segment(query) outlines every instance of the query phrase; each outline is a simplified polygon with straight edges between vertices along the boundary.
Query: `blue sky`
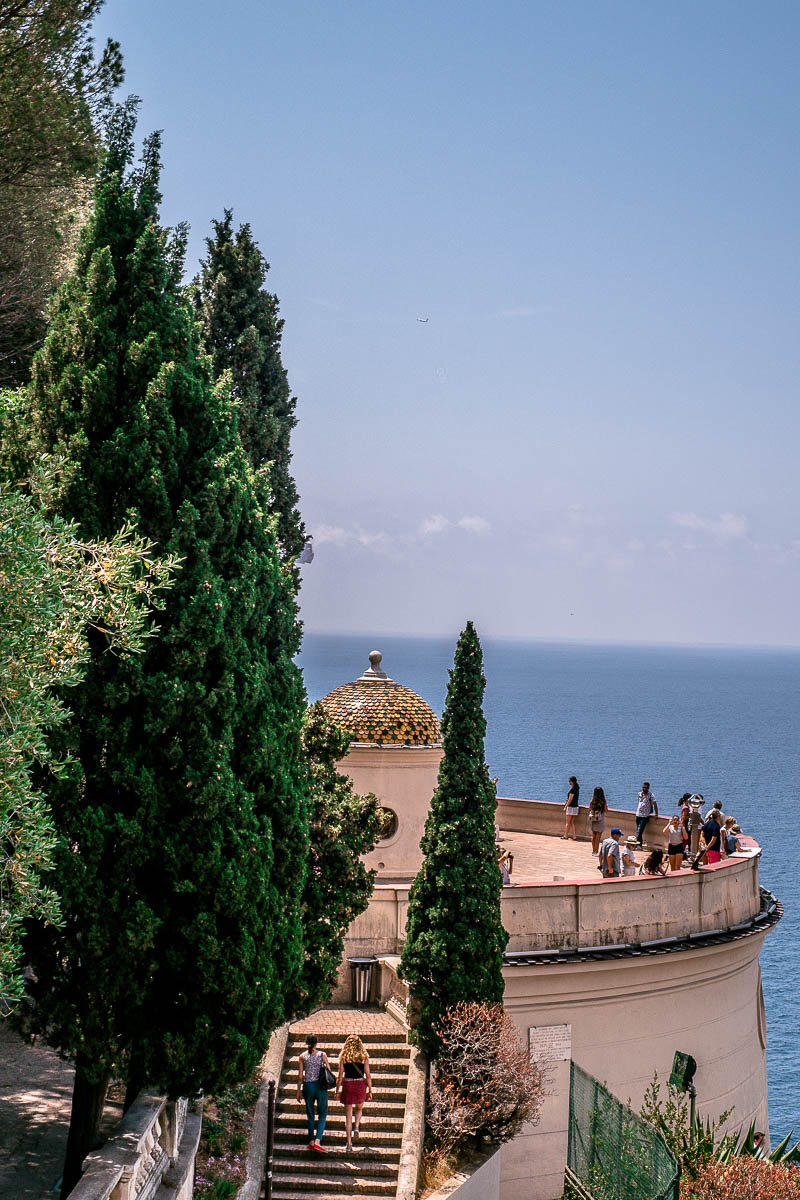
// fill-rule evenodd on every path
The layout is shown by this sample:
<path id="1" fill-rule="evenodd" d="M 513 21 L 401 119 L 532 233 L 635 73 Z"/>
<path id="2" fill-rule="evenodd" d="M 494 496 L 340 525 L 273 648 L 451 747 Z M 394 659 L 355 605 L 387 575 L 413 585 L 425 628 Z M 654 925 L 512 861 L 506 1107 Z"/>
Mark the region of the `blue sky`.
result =
<path id="1" fill-rule="evenodd" d="M 315 534 L 316 560 L 304 569 L 303 614 L 308 629 L 455 635 L 469 617 L 489 636 L 800 645 L 800 548 L 798 455 L 800 7 L 790 3 L 464 2 L 284 3 L 108 0 L 96 29 L 122 41 L 128 90 L 142 96 L 141 130 L 164 129 L 164 219 L 190 221 L 192 271 L 212 218 L 230 205 L 262 243 L 285 319 L 284 360 L 299 401 L 294 463 L 306 523 Z"/>

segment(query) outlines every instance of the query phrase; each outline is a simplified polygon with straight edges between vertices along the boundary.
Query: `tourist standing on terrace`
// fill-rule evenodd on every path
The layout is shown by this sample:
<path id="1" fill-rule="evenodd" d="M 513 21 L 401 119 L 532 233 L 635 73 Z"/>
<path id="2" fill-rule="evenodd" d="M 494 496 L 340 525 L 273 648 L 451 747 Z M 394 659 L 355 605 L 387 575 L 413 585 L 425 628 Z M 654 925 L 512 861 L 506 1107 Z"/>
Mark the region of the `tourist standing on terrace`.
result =
<path id="1" fill-rule="evenodd" d="M 691 811 L 690 807 L 691 793 L 685 792 L 679 802 L 680 808 L 680 821 L 684 853 L 688 853 L 690 837 L 690 819 Z"/>
<path id="2" fill-rule="evenodd" d="M 605 827 L 605 817 L 607 806 L 603 788 L 596 785 L 589 807 L 589 820 L 592 842 L 592 852 L 595 856 L 599 850 L 600 844 Z"/>
<path id="3" fill-rule="evenodd" d="M 668 845 L 667 852 L 669 859 L 669 866 L 672 871 L 677 871 L 681 869 L 684 850 L 684 827 L 680 816 L 676 815 L 670 818 L 668 823 L 663 829 L 668 838 Z"/>
<path id="4" fill-rule="evenodd" d="M 620 844 L 621 868 L 621 872 L 623 876 L 632 876 L 636 874 L 636 859 L 633 847 L 628 841 Z"/>
<path id="5" fill-rule="evenodd" d="M 642 790 L 639 794 L 636 815 L 636 833 L 637 843 L 641 847 L 645 828 L 651 816 L 658 816 L 658 807 L 654 796 L 650 790 L 650 782 L 643 782 Z"/>
<path id="6" fill-rule="evenodd" d="M 713 809 L 702 828 L 703 841 L 705 848 L 705 860 L 710 864 L 720 862 L 722 855 L 721 824 L 717 820 Z"/>
<path id="7" fill-rule="evenodd" d="M 621 871 L 619 842 L 623 835 L 621 829 L 614 827 L 609 837 L 604 840 L 600 848 L 600 866 L 604 878 L 615 877 L 620 877 Z"/>
<path id="8" fill-rule="evenodd" d="M 729 816 L 724 819 L 723 830 L 722 829 L 724 850 L 727 855 L 735 854 L 741 847 L 737 835 L 741 831 L 734 817 Z"/>
<path id="9" fill-rule="evenodd" d="M 564 805 L 564 809 L 566 815 L 564 840 L 569 838 L 571 833 L 573 840 L 577 840 L 577 834 L 575 828 L 575 820 L 580 810 L 579 797 L 580 788 L 576 778 L 572 775 L 569 779 L 570 788 L 567 799 Z"/>

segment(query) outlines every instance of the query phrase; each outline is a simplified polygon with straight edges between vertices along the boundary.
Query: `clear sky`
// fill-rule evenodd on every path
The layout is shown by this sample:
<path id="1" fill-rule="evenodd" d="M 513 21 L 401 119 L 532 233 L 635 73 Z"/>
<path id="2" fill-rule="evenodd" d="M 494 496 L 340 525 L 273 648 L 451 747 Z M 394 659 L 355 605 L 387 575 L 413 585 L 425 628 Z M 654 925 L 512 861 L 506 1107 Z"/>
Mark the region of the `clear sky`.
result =
<path id="1" fill-rule="evenodd" d="M 304 570 L 303 615 L 308 629 L 456 635 L 470 616 L 486 636 L 800 645 L 799 319 L 800 315 L 800 7 L 796 2 L 571 0 L 552 2 L 227 0 L 108 0 L 96 30 L 120 39 L 127 66 L 126 90 L 143 97 L 140 130 L 164 129 L 164 219 L 190 221 L 192 273 L 211 219 L 229 205 L 261 242 L 285 319 L 284 358 L 299 403 L 293 465 L 317 556 Z"/>

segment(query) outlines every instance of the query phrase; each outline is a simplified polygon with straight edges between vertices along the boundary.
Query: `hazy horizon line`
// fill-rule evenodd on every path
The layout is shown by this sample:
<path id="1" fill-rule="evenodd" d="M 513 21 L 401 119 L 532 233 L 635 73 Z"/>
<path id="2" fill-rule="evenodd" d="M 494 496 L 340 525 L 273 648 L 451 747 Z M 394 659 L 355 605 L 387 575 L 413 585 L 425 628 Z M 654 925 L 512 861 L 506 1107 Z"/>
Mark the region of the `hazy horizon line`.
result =
<path id="1" fill-rule="evenodd" d="M 602 646 L 625 648 L 704 649 L 755 651 L 771 651 L 800 652 L 800 643 L 738 642 L 740 643 L 700 641 L 695 642 L 666 640 L 661 641 L 637 639 L 587 638 L 491 634 L 481 636 L 481 643 L 504 642 L 522 644 Z M 366 640 L 384 638 L 414 640 L 445 641 L 452 639 L 454 646 L 459 634 L 401 632 L 389 631 L 334 629 L 315 629 L 304 626 L 303 634 L 318 637 L 362 637 Z"/>

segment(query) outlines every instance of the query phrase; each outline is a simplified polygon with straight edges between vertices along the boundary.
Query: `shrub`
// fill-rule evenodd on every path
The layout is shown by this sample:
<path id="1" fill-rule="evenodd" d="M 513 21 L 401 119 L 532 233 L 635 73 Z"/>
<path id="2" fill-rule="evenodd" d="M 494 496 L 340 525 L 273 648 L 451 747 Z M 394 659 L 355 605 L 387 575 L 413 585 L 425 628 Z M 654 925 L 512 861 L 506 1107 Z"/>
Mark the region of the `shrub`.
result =
<path id="1" fill-rule="evenodd" d="M 500 1144 L 511 1139 L 526 1122 L 538 1122 L 544 1094 L 542 1074 L 520 1041 L 515 1024 L 500 1004 L 462 1002 L 446 1010 L 437 1028 L 441 1047 L 434 1065 L 430 1089 L 429 1126 L 436 1144 L 443 1148 L 486 1143 Z"/>
<path id="2" fill-rule="evenodd" d="M 680 1192 L 681 1200 L 800 1200 L 800 1171 L 777 1163 L 745 1157 L 736 1157 L 725 1163 L 710 1161 L 701 1165 L 695 1179 L 683 1179 Z"/>

